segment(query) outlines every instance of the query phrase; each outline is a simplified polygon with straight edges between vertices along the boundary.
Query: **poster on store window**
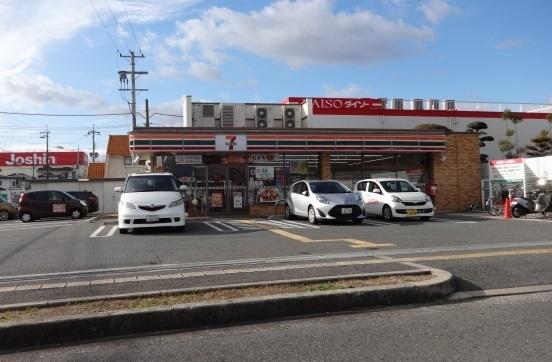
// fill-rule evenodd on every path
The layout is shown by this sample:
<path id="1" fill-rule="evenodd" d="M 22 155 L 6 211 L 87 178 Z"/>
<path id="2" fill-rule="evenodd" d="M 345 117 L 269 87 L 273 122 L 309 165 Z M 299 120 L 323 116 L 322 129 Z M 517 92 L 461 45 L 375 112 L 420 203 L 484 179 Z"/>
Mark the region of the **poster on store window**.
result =
<path id="1" fill-rule="evenodd" d="M 273 180 L 274 178 L 274 167 L 272 166 L 256 166 L 255 169 L 255 178 L 258 180 Z"/>
<path id="2" fill-rule="evenodd" d="M 211 207 L 214 208 L 219 208 L 223 207 L 223 194 L 221 193 L 212 193 L 211 198 Z"/>
<path id="3" fill-rule="evenodd" d="M 279 193 L 277 188 L 273 187 L 267 187 L 260 189 L 258 193 L 259 197 L 259 202 L 264 203 L 273 202 L 277 201 L 279 197 Z"/>
<path id="4" fill-rule="evenodd" d="M 243 196 L 241 192 L 238 192 L 233 194 L 233 208 L 238 209 L 244 208 L 243 207 Z"/>

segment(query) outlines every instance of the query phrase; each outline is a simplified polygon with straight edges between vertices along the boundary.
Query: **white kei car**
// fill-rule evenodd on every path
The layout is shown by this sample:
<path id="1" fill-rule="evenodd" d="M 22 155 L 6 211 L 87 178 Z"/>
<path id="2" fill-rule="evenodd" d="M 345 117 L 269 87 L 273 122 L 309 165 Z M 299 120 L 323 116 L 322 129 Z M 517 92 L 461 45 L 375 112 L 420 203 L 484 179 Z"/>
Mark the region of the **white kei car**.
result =
<path id="1" fill-rule="evenodd" d="M 361 195 L 363 202 L 365 215 L 378 215 L 383 217 L 386 221 L 390 221 L 394 218 L 406 218 L 419 217 L 423 220 L 428 221 L 434 214 L 434 207 L 430 197 L 424 193 L 407 181 L 402 179 L 384 178 L 369 179 L 358 181 L 354 187 L 355 193 Z"/>
<path id="2" fill-rule="evenodd" d="M 121 234 L 126 234 L 131 229 L 157 227 L 174 227 L 180 230 L 184 230 L 186 213 L 181 192 L 185 190 L 185 186 L 178 187 L 174 176 L 170 173 L 149 173 L 141 174 L 133 173 L 126 178 L 124 189 L 116 186 L 115 191 L 122 193 L 118 207 L 118 226 Z"/>
<path id="3" fill-rule="evenodd" d="M 295 183 L 291 186 L 285 205 L 285 215 L 289 220 L 296 216 L 307 217 L 312 224 L 316 224 L 320 220 L 351 220 L 355 223 L 361 223 L 364 217 L 362 214 L 362 201 L 360 197 L 340 182 L 331 180 L 317 181 L 303 180 Z"/>

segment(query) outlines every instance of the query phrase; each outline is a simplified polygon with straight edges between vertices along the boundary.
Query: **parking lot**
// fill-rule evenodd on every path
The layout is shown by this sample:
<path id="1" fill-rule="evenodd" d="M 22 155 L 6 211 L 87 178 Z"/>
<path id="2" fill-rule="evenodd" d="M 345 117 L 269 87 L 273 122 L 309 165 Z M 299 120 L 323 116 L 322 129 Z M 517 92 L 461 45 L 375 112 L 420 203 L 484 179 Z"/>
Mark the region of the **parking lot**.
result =
<path id="1" fill-rule="evenodd" d="M 190 218 L 185 232 L 163 229 L 145 229 L 124 235 L 119 234 L 115 219 L 53 219 L 24 224 L 16 220 L 0 223 L 0 293 L 0 302 L 26 301 L 10 292 L 37 290 L 32 301 L 57 295 L 56 287 L 75 286 L 70 295 L 89 295 L 139 290 L 143 291 L 186 286 L 242 282 L 263 279 L 276 279 L 405 269 L 405 265 L 442 268 L 454 272 L 463 288 L 504 287 L 551 283 L 552 271 L 549 261 L 552 253 L 551 218 L 532 218 L 504 220 L 483 214 L 446 214 L 442 213 L 430 221 L 410 220 L 387 222 L 377 218 L 368 218 L 362 224 L 354 225 L 349 222 L 313 224 L 301 219 L 287 220 L 280 217 L 262 218 Z"/>

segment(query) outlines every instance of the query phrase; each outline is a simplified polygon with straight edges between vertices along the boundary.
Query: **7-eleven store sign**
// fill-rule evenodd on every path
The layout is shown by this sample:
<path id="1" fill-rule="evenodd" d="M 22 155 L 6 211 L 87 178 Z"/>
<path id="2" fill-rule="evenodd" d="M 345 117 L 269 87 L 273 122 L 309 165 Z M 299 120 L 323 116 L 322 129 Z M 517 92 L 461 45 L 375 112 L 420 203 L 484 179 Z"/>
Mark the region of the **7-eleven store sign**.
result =
<path id="1" fill-rule="evenodd" d="M 215 135 L 215 147 L 216 151 L 247 151 L 247 135 Z"/>

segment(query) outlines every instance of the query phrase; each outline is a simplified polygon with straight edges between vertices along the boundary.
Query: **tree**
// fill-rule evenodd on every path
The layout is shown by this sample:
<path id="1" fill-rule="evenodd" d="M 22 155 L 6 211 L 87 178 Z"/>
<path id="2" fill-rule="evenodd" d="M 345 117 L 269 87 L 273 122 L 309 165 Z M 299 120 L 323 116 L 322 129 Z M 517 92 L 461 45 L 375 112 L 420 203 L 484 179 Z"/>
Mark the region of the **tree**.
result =
<path id="1" fill-rule="evenodd" d="M 550 155 L 552 154 L 552 140 L 550 136 L 550 131 L 542 129 L 539 134 L 531 139 L 532 144 L 526 146 L 527 151 L 526 152 L 528 156 L 533 157 L 540 157 Z"/>
<path id="2" fill-rule="evenodd" d="M 502 117 L 503 119 L 506 123 L 506 134 L 508 138 L 508 141 L 511 143 L 510 137 L 514 135 L 516 139 L 514 148 L 516 149 L 516 157 L 519 156 L 520 152 L 518 138 L 518 129 L 517 125 L 523 121 L 523 119 L 520 114 L 513 112 L 509 109 L 505 109 L 503 112 Z M 510 121 L 514 124 L 515 130 L 516 131 L 510 130 L 508 128 L 508 121 Z M 509 137 L 508 135 L 509 131 L 514 131 L 510 135 Z"/>
<path id="3" fill-rule="evenodd" d="M 421 124 L 416 126 L 415 125 L 415 129 L 420 130 L 427 130 L 440 131 L 451 132 L 453 131 L 449 128 L 445 126 L 437 124 Z"/>
<path id="4" fill-rule="evenodd" d="M 547 120 L 549 124 L 549 134 L 551 134 L 552 136 L 552 114 L 548 114 L 546 117 Z"/>
<path id="5" fill-rule="evenodd" d="M 511 152 L 515 147 L 512 142 L 508 139 L 506 139 L 498 142 L 498 146 L 500 151 L 505 154 L 505 157 L 508 158 L 512 158 L 512 152 Z"/>
<path id="6" fill-rule="evenodd" d="M 476 133 L 480 136 L 479 139 L 479 144 L 480 148 L 487 146 L 485 142 L 490 142 L 494 141 L 494 137 L 488 136 L 485 130 L 488 129 L 487 123 L 479 121 L 475 121 L 477 122 L 472 122 L 467 125 L 467 132 Z M 488 154 L 480 154 L 480 163 L 488 163 Z"/>

